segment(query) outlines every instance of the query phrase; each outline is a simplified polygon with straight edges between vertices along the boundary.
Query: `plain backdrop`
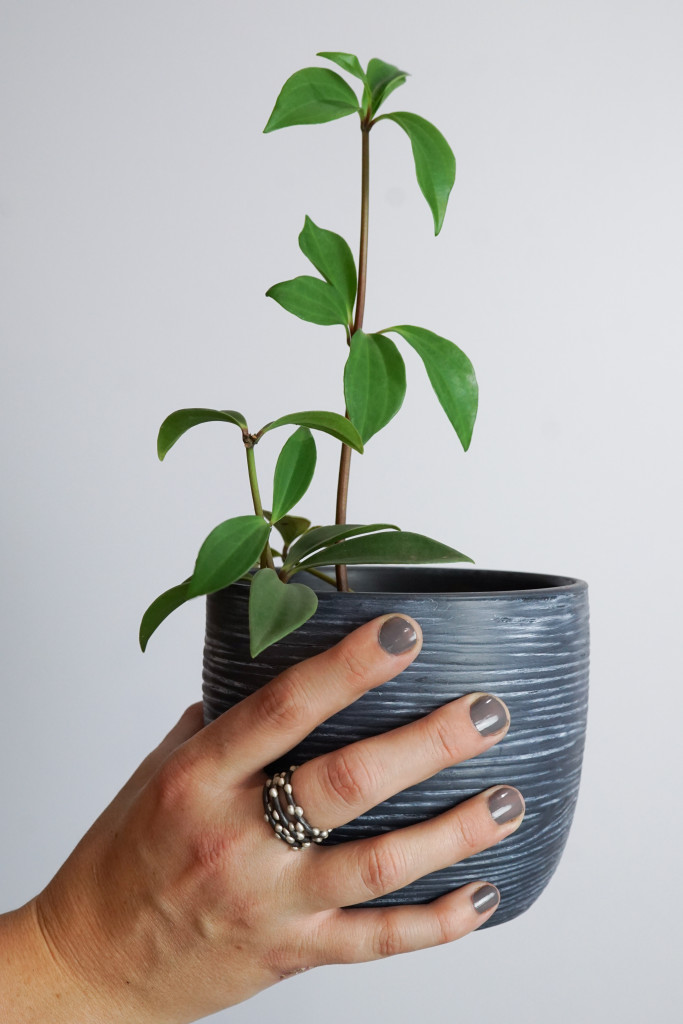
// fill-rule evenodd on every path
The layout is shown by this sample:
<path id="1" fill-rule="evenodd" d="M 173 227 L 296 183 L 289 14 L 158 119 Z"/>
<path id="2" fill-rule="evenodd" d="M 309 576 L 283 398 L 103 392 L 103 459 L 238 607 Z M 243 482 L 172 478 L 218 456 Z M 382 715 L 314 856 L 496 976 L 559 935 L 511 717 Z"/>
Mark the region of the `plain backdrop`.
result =
<path id="1" fill-rule="evenodd" d="M 590 0 L 366 2 L 181 0 L 4 0 L 0 3 L 2 328 L 0 388 L 2 689 L 0 705 L 0 909 L 13 909 L 40 890 L 127 776 L 201 690 L 202 601 L 175 612 L 141 655 L 137 645 L 138 619 L 153 596 L 188 576 L 201 540 L 218 521 L 251 511 L 238 433 L 213 424 L 193 431 L 161 465 L 154 454 L 157 426 L 176 407 L 240 408 L 254 425 L 303 407 L 342 409 L 343 332 L 299 322 L 263 295 L 272 283 L 309 271 L 296 243 L 305 214 L 357 244 L 361 144 L 355 119 L 261 134 L 283 80 L 327 49 L 380 57 L 412 73 L 386 106 L 420 113 L 441 128 L 457 154 L 458 176 L 443 231 L 435 241 L 430 213 L 416 185 L 408 140 L 391 122 L 373 131 L 371 226 L 366 329 L 417 323 L 455 340 L 475 363 L 481 387 L 480 413 L 471 450 L 463 455 L 417 360 L 407 353 L 409 390 L 402 412 L 352 465 L 350 521 L 397 521 L 469 552 L 481 567 L 555 572 L 586 578 L 591 587 L 593 660 L 590 722 L 581 795 L 566 854 L 548 890 L 523 918 L 446 946 L 368 965 L 325 968 L 292 980 L 214 1018 L 235 1024 L 318 1015 L 329 1024 L 355 1019 L 506 1021 L 522 1024 L 675 1021 L 681 1009 L 681 903 L 681 395 L 683 184 L 683 8 L 674 0 Z M 323 439 L 317 480 L 300 508 L 316 521 L 333 521 L 337 444 Z M 279 446 L 263 443 L 257 453 L 266 490 Z"/>

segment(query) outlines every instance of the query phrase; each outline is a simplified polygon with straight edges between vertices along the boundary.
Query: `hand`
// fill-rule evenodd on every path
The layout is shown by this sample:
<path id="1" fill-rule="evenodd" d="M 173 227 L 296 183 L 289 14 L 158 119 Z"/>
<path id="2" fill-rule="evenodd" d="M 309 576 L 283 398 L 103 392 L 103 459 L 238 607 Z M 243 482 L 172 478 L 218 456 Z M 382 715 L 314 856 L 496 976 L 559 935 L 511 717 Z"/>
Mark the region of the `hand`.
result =
<path id="1" fill-rule="evenodd" d="M 426 905 L 383 908 L 349 908 L 491 846 L 513 832 L 523 819 L 523 803 L 517 791 L 505 786 L 511 810 L 494 818 L 498 786 L 433 819 L 377 837 L 294 852 L 276 838 L 263 813 L 264 764 L 276 761 L 322 721 L 407 667 L 422 645 L 419 626 L 410 619 L 386 615 L 357 629 L 332 649 L 292 667 L 203 729 L 200 703 L 190 707 L 101 815 L 45 890 L 17 914 L 14 927 L 40 936 L 40 958 L 47 972 L 45 990 L 16 1020 L 111 1024 L 185 1024 L 243 1000 L 286 977 L 317 965 L 365 961 L 457 939 L 487 920 L 497 905 L 498 893 L 482 879 Z M 447 704 L 416 722 L 311 760 L 295 771 L 295 794 L 309 821 L 322 828 L 338 827 L 399 791 L 491 747 L 506 734 L 509 718 L 503 705 L 491 700 L 495 720 L 484 735 L 474 726 L 471 708 L 482 694 L 472 694 Z"/>

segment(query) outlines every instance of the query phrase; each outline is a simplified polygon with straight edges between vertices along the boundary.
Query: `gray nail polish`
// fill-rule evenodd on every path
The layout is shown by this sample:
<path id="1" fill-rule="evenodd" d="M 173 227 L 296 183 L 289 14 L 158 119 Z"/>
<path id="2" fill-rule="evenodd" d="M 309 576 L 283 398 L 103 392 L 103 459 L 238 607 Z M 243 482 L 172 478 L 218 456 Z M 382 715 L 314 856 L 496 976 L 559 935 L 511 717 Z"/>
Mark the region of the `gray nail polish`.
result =
<path id="1" fill-rule="evenodd" d="M 497 906 L 500 901 L 500 895 L 496 887 L 490 884 L 485 884 L 478 889 L 472 894 L 471 899 L 474 908 L 477 913 L 482 914 Z"/>
<path id="2" fill-rule="evenodd" d="M 520 793 L 515 789 L 511 787 L 501 787 L 488 797 L 488 803 L 490 812 L 494 820 L 499 824 L 504 824 L 514 819 L 524 812 L 524 804 Z"/>
<path id="3" fill-rule="evenodd" d="M 417 640 L 417 633 L 410 622 L 399 616 L 394 616 L 384 622 L 379 632 L 379 642 L 383 649 L 388 653 L 396 655 L 404 653 L 412 648 Z"/>
<path id="4" fill-rule="evenodd" d="M 472 722 L 481 735 L 488 736 L 496 733 L 504 729 L 508 723 L 508 717 L 505 706 L 496 698 L 490 695 L 484 695 L 476 700 L 470 707 L 470 714 Z"/>

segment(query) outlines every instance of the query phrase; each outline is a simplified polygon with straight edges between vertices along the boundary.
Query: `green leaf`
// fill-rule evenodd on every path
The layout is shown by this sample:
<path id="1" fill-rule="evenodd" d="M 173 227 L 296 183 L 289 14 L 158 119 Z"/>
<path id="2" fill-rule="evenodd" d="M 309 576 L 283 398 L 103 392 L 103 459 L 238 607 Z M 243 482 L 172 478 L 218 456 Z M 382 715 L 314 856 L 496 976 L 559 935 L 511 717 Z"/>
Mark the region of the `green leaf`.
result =
<path id="1" fill-rule="evenodd" d="M 266 296 L 271 297 L 289 312 L 306 321 L 321 325 L 331 325 L 340 324 L 347 327 L 349 319 L 345 298 L 332 285 L 315 277 L 303 275 L 293 279 L 275 284 L 266 292 Z"/>
<path id="2" fill-rule="evenodd" d="M 471 562 L 471 558 L 440 542 L 419 534 L 401 531 L 396 533 L 381 533 L 370 536 L 356 537 L 331 546 L 313 555 L 298 565 L 298 570 L 305 570 L 311 567 L 330 564 L 409 564 Z"/>
<path id="3" fill-rule="evenodd" d="M 317 452 L 315 442 L 309 428 L 301 426 L 292 435 L 283 446 L 277 461 L 274 476 L 272 520 L 278 521 L 302 498 L 309 486 L 315 470 Z"/>
<path id="4" fill-rule="evenodd" d="M 366 72 L 364 72 L 357 56 L 343 52 L 332 52 L 327 51 L 316 53 L 317 56 L 322 57 L 331 61 L 366 84 L 367 80 Z"/>
<path id="5" fill-rule="evenodd" d="M 188 590 L 190 579 L 168 590 L 155 599 L 145 612 L 141 621 L 139 633 L 139 641 L 141 649 L 145 651 L 149 639 L 164 619 L 189 599 Z"/>
<path id="6" fill-rule="evenodd" d="M 387 530 L 400 530 L 397 526 L 390 524 L 373 524 L 369 525 L 353 524 L 341 524 L 316 527 L 303 534 L 290 549 L 287 558 L 285 568 L 289 570 L 315 551 L 350 537 Z"/>
<path id="7" fill-rule="evenodd" d="M 467 356 L 452 342 L 426 329 L 408 325 L 389 327 L 387 331 L 398 333 L 412 346 L 422 359 L 434 390 L 461 442 L 465 451 L 469 448 L 477 412 L 478 398 L 478 387 L 473 366 Z"/>
<path id="8" fill-rule="evenodd" d="M 194 426 L 203 423 L 213 421 L 229 422 L 241 428 L 244 433 L 248 431 L 246 422 L 242 414 L 233 410 L 216 410 L 200 408 L 190 408 L 179 410 L 169 415 L 163 422 L 160 428 L 157 443 L 158 458 L 162 461 L 170 449 L 185 432 Z"/>
<path id="9" fill-rule="evenodd" d="M 439 234 L 443 223 L 449 196 L 455 180 L 456 164 L 454 155 L 447 141 L 433 124 L 413 113 L 401 112 L 382 115 L 377 120 L 390 119 L 399 125 L 409 137 L 413 153 L 418 184 L 433 213 L 435 235 Z"/>
<path id="10" fill-rule="evenodd" d="M 356 297 L 357 281 L 356 269 L 353 255 L 349 246 L 343 237 L 331 231 L 319 227 L 306 215 L 304 227 L 299 236 L 299 245 L 301 250 L 323 277 L 327 283 L 336 289 L 345 300 L 345 324 L 352 320 L 354 302 Z"/>
<path id="11" fill-rule="evenodd" d="M 303 625 L 316 612 L 318 601 L 315 591 L 304 585 L 291 583 L 285 584 L 279 579 L 276 570 L 265 568 L 258 571 L 253 577 L 249 597 L 250 653 L 254 658 L 266 648 Z"/>
<path id="12" fill-rule="evenodd" d="M 276 529 L 280 534 L 285 544 L 289 545 L 298 537 L 311 528 L 311 520 L 302 517 L 286 515 L 273 524 Z M 270 513 L 263 513 L 270 518 Z"/>
<path id="13" fill-rule="evenodd" d="M 367 76 L 360 63 L 357 56 L 343 52 L 319 52 L 317 56 L 322 57 L 331 61 L 363 82 L 363 98 L 361 114 L 364 117 L 367 113 L 370 103 L 371 91 Z"/>
<path id="14" fill-rule="evenodd" d="M 198 554 L 193 575 L 189 582 L 189 597 L 212 593 L 232 584 L 248 571 L 258 559 L 268 539 L 270 526 L 261 516 L 247 515 L 229 519 L 218 525 L 208 536 L 202 545 Z"/>
<path id="15" fill-rule="evenodd" d="M 361 435 L 364 444 L 393 418 L 402 405 L 406 388 L 406 377 L 404 361 L 394 343 L 380 334 L 367 334 L 359 330 L 354 333 L 351 340 L 350 353 L 344 369 L 344 393 L 349 416 Z"/>
<path id="16" fill-rule="evenodd" d="M 361 453 L 363 452 L 363 445 L 361 437 L 353 424 L 345 417 L 337 413 L 322 411 L 305 411 L 281 417 L 265 425 L 259 432 L 259 436 L 277 427 L 292 424 L 320 430 L 327 433 Z"/>
<path id="17" fill-rule="evenodd" d="M 305 68 L 293 74 L 285 83 L 279 95 L 264 131 L 266 133 L 288 126 L 329 122 L 359 111 L 358 97 L 343 78 L 335 72 L 324 68 Z"/>
<path id="18" fill-rule="evenodd" d="M 373 57 L 369 62 L 367 70 L 367 78 L 371 91 L 371 106 L 373 114 L 376 113 L 382 103 L 396 88 L 405 83 L 408 73 L 401 70 L 395 66 Z"/>

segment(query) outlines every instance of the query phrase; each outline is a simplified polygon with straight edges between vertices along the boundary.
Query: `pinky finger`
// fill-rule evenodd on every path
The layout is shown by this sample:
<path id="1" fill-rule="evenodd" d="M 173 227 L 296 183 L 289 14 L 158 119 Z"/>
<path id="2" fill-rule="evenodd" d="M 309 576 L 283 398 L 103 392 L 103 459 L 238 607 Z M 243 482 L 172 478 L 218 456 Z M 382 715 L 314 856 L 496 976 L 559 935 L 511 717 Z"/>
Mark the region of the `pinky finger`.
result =
<path id="1" fill-rule="evenodd" d="M 494 885 L 475 881 L 426 905 L 411 905 L 387 908 L 364 908 L 340 909 L 328 919 L 334 936 L 329 943 L 329 963 L 359 963 L 426 948 L 453 941 L 473 931 L 491 917 L 500 902 L 500 893 Z"/>

